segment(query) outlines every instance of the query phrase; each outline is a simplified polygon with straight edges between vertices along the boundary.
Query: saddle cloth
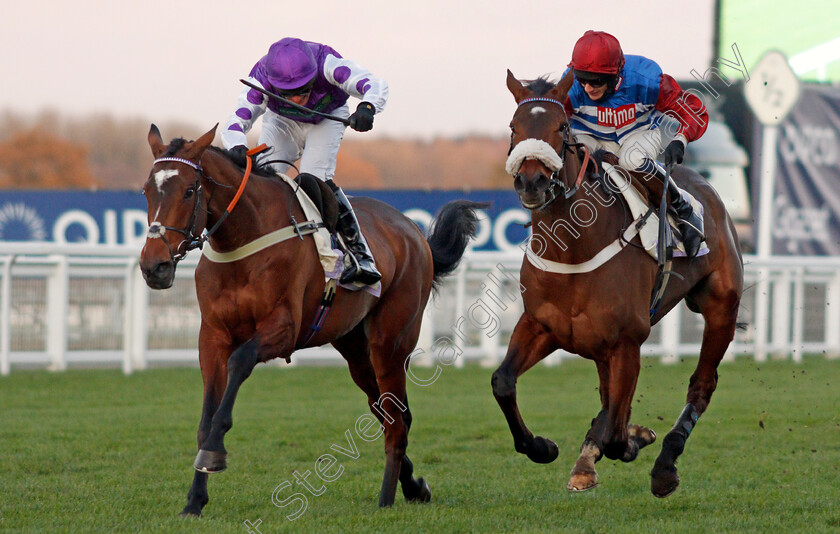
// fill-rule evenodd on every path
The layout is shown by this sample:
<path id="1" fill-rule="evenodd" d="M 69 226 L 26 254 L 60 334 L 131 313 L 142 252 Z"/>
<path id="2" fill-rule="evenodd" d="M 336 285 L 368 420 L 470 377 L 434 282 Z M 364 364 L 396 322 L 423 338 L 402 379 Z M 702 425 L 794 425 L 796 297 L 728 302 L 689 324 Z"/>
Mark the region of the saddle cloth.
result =
<path id="1" fill-rule="evenodd" d="M 614 177 L 613 173 L 618 173 L 611 164 L 603 161 L 603 168 L 613 183 L 614 188 L 620 190 L 631 211 L 635 225 L 648 212 L 649 208 L 648 200 L 633 186 L 620 187 L 615 184 L 626 184 L 626 179 L 619 175 Z M 639 231 L 640 239 L 645 250 L 656 260 L 659 229 L 658 209 L 649 216 Z M 682 190 L 684 195 L 688 197 L 694 210 L 703 215 L 704 209 L 701 203 L 692 195 L 688 191 Z M 673 257 L 686 257 L 684 245 L 680 240 L 674 244 Z M 678 235 L 677 222 L 671 213 L 668 213 L 668 220 L 672 235 Z M 698 257 L 710 253 L 709 249 L 704 239 L 697 255 Z"/>
<path id="2" fill-rule="evenodd" d="M 332 237 L 326 228 L 320 227 L 312 236 L 327 280 L 333 279 L 338 280 L 344 270 L 344 252 L 333 245 Z M 307 221 L 322 222 L 321 214 L 315 204 L 295 181 L 284 174 L 276 173 L 280 178 L 291 186 L 292 190 L 296 192 L 297 199 Z M 339 284 L 339 286 L 352 291 L 363 290 L 379 298 L 381 291 L 381 282 L 369 286 L 361 283 L 347 284 Z"/>

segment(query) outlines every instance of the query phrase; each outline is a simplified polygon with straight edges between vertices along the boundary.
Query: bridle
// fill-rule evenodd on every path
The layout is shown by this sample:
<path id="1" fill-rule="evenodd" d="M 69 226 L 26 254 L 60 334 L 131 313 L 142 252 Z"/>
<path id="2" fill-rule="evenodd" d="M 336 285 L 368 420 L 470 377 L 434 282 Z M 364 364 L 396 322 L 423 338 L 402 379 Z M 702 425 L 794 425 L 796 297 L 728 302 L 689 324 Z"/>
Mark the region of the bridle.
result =
<path id="1" fill-rule="evenodd" d="M 195 198 L 193 210 L 187 225 L 184 229 L 163 225 L 158 222 L 152 222 L 149 227 L 147 238 L 153 239 L 161 238 L 168 248 L 171 259 L 174 265 L 184 259 L 189 251 L 202 247 L 204 242 L 209 238 L 210 232 L 196 235 L 195 228 L 201 206 L 201 201 L 203 189 L 201 183 L 202 177 L 206 176 L 201 166 L 187 159 L 175 157 L 163 157 L 155 160 L 153 166 L 162 162 L 175 162 L 185 164 L 196 171 L 196 179 L 193 185 L 195 192 Z M 185 237 L 174 249 L 164 235 L 166 230 L 170 230 L 181 234 Z M 213 227 L 214 232 L 218 225 Z"/>
<path id="2" fill-rule="evenodd" d="M 238 202 L 250 177 L 253 163 L 252 157 L 268 149 L 265 143 L 251 149 L 246 152 L 246 167 L 241 181 L 236 193 L 224 212 L 210 230 L 205 230 L 197 236 L 195 232 L 195 227 L 199 210 L 201 206 L 202 179 L 206 178 L 211 182 L 219 186 L 229 187 L 218 183 L 205 173 L 200 165 L 184 158 L 174 157 L 164 157 L 154 160 L 153 166 L 160 162 L 175 162 L 187 165 L 196 171 L 197 176 L 193 186 L 196 192 L 194 208 L 186 228 L 182 229 L 165 226 L 157 222 L 151 222 L 147 238 L 161 238 L 167 246 L 174 265 L 186 257 L 188 252 L 195 249 L 201 249 L 203 245 L 216 231 L 227 218 Z M 174 231 L 182 234 L 186 238 L 179 243 L 174 252 L 170 244 L 161 229 Z M 184 251 L 178 253 L 183 245 Z"/>
<path id="3" fill-rule="evenodd" d="M 562 161 L 563 155 L 567 152 L 576 155 L 576 148 L 583 147 L 584 151 L 584 160 L 574 185 L 570 186 L 560 179 L 561 168 L 554 169 L 549 177 L 549 185 L 546 191 L 546 199 L 544 203 L 532 209 L 541 210 L 561 197 L 568 199 L 576 194 L 581 184 L 591 157 L 588 148 L 581 143 L 573 143 L 571 139 L 570 127 L 568 121 L 562 125 L 563 137 L 563 144 L 560 151 L 555 151 Z M 540 102 L 552 103 L 564 108 L 563 103 L 555 99 L 544 97 L 533 97 L 524 99 L 518 103 L 518 107 L 529 103 Z M 511 137 L 511 143 L 508 154 L 509 156 L 514 151 L 513 136 L 512 132 Z"/>

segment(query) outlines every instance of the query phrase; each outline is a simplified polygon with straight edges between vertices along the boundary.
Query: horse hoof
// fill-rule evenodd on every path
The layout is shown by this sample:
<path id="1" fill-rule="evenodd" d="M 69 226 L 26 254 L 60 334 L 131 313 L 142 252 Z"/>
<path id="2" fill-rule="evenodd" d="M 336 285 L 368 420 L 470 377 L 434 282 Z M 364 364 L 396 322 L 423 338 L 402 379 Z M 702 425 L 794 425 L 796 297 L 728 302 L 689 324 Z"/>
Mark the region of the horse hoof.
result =
<path id="1" fill-rule="evenodd" d="M 422 477 L 416 480 L 419 486 L 417 494 L 410 497 L 408 496 L 405 497 L 407 502 L 412 503 L 418 502 L 421 503 L 426 503 L 430 501 L 431 497 L 431 491 L 429 486 Z"/>
<path id="2" fill-rule="evenodd" d="M 588 473 L 572 474 L 566 488 L 571 492 L 583 492 L 594 488 L 598 485 L 597 474 L 593 472 L 594 473 Z"/>
<path id="3" fill-rule="evenodd" d="M 651 491 L 654 496 L 658 498 L 665 498 L 675 492 L 679 485 L 680 480 L 676 468 L 656 472 L 652 470 L 651 475 Z"/>
<path id="4" fill-rule="evenodd" d="M 654 430 L 640 425 L 630 424 L 628 427 L 630 439 L 638 444 L 639 450 L 655 442 L 657 436 Z"/>
<path id="5" fill-rule="evenodd" d="M 199 472 L 211 474 L 220 472 L 226 470 L 226 453 L 201 449 L 198 454 L 194 463 L 194 468 Z"/>
<path id="6" fill-rule="evenodd" d="M 559 456 L 559 450 L 557 445 L 552 441 L 537 435 L 533 439 L 526 453 L 529 459 L 534 462 L 545 464 L 553 462 Z"/>

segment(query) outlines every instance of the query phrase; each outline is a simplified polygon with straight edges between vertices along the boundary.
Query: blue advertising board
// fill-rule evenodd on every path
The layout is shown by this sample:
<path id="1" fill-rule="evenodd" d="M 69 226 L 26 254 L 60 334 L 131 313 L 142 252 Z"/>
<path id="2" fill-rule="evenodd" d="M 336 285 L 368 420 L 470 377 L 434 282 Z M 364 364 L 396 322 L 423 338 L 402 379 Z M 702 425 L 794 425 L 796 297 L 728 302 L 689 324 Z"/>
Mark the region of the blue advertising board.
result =
<path id="1" fill-rule="evenodd" d="M 147 228 L 146 202 L 143 196 L 137 191 L 0 191 L 0 241 L 36 241 L 114 245 L 140 245 L 145 239 Z M 514 250 L 528 237 L 528 231 L 523 225 L 530 220 L 530 214 L 522 208 L 515 193 L 507 190 L 481 190 L 468 192 L 458 191 L 374 190 L 347 193 L 377 198 L 399 209 L 425 230 L 437 210 L 450 200 L 463 199 L 492 204 L 482 215 L 477 238 L 474 242 L 474 250 Z"/>

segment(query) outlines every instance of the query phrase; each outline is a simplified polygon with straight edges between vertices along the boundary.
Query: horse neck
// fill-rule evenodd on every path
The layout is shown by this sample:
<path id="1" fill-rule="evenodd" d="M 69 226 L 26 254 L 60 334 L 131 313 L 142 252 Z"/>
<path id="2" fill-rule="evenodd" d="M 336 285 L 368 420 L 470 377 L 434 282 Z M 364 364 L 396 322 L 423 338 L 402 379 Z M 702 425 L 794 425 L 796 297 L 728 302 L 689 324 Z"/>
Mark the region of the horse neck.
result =
<path id="1" fill-rule="evenodd" d="M 289 206 L 291 198 L 291 189 L 283 183 L 252 173 L 239 198 L 229 214 L 213 233 L 209 240 L 217 250 L 230 250 L 241 246 L 257 238 L 291 223 Z M 201 161 L 209 178 L 204 180 L 208 196 L 208 219 L 206 227 L 208 231 L 215 226 L 228 208 L 238 191 L 244 177 L 243 170 L 232 163 L 225 157 L 209 150 Z"/>
<path id="2" fill-rule="evenodd" d="M 608 197 L 600 187 L 585 178 L 580 187 L 574 195 L 567 199 L 561 195 L 545 208 L 532 213 L 532 232 L 537 240 L 546 247 L 539 255 L 548 260 L 573 264 L 587 261 L 618 237 L 625 223 L 620 201 Z M 573 187 L 580 169 L 580 163 L 577 157 L 569 157 L 563 168 L 561 180 L 569 187 Z"/>

